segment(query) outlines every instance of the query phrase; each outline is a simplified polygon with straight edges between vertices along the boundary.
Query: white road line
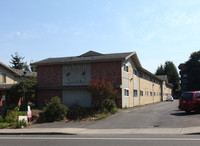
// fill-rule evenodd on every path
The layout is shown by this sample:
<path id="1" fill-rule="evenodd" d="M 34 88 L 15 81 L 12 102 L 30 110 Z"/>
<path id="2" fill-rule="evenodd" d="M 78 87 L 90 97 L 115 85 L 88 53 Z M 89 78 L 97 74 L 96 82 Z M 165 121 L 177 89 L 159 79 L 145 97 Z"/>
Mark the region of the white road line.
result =
<path id="1" fill-rule="evenodd" d="M 9 140 L 7 139 L 12 140 L 121 140 L 138 141 L 200 141 L 200 138 L 97 138 L 99 137 L 95 138 L 87 138 L 81 137 L 83 138 L 70 137 L 72 138 L 68 137 L 0 137 L 1 140 Z"/>

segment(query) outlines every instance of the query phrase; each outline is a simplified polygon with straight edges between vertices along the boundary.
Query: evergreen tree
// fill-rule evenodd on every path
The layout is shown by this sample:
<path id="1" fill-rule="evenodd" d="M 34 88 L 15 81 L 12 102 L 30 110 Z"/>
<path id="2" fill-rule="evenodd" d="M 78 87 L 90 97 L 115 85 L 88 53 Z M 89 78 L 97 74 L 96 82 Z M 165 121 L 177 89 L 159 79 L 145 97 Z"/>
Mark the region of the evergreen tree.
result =
<path id="1" fill-rule="evenodd" d="M 27 63 L 28 62 L 23 62 L 23 61 L 25 57 L 23 57 L 19 56 L 17 52 L 16 51 L 15 55 L 11 55 L 12 58 L 10 62 L 11 64 L 11 68 L 16 69 L 28 71 L 30 71 L 29 66 Z"/>
<path id="2" fill-rule="evenodd" d="M 157 69 L 155 74 L 158 75 L 163 75 L 164 74 L 164 70 L 163 65 L 162 65 L 157 68 L 159 69 Z"/>
<path id="3" fill-rule="evenodd" d="M 15 69 L 19 69 L 22 70 L 24 66 L 24 62 L 23 61 L 24 57 L 19 56 L 17 52 L 15 52 L 15 55 L 11 55 L 12 58 L 10 63 L 12 64 L 11 67 L 11 68 Z"/>
<path id="4" fill-rule="evenodd" d="M 198 52 L 195 52 L 191 54 L 189 59 L 185 64 L 185 69 L 187 76 L 186 78 L 187 82 L 187 90 L 190 91 L 200 90 L 200 51 L 196 51 Z"/>
<path id="5" fill-rule="evenodd" d="M 173 84 L 173 92 L 174 94 L 176 90 L 179 90 L 179 76 L 176 68 L 173 62 L 171 61 L 166 61 L 164 65 L 164 68 L 162 64 L 160 67 L 159 66 L 155 74 L 158 75 L 167 75 L 169 83 Z"/>

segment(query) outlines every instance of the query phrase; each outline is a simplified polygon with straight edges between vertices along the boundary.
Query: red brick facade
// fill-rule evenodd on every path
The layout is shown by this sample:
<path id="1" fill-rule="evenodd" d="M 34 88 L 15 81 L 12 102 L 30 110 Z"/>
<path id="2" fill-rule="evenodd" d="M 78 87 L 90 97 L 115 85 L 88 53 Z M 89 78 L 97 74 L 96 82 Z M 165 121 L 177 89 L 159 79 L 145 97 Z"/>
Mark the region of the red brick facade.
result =
<path id="1" fill-rule="evenodd" d="M 45 66 L 38 66 L 37 70 L 38 74 L 37 73 L 38 79 L 38 84 L 39 86 L 52 85 L 62 85 L 62 65 L 47 65 Z"/>
<path id="2" fill-rule="evenodd" d="M 38 66 L 37 70 L 38 74 L 37 73 L 38 82 L 38 86 L 41 87 L 47 87 L 52 86 L 56 87 L 57 86 L 61 87 L 62 85 L 62 65 L 45 65 L 43 66 Z M 43 106 L 48 102 L 49 102 L 51 98 L 55 96 L 60 96 L 58 97 L 62 98 L 62 90 L 58 89 L 38 89 L 37 96 L 37 100 L 36 102 L 38 106 Z"/>
<path id="3" fill-rule="evenodd" d="M 47 104 L 45 103 L 48 103 L 51 99 L 53 97 L 57 96 L 61 98 L 62 98 L 62 90 L 60 89 L 39 89 L 38 92 L 37 96 L 37 100 L 36 103 L 37 101 L 37 106 L 43 106 Z"/>
<path id="4" fill-rule="evenodd" d="M 94 79 L 101 79 L 102 77 L 108 80 L 113 83 L 114 87 L 116 87 L 120 95 L 117 99 L 116 97 L 116 103 L 119 108 L 123 107 L 122 106 L 122 101 L 120 85 L 122 84 L 122 80 L 121 65 L 121 61 L 111 61 L 107 62 L 99 62 L 91 63 L 91 78 Z"/>
<path id="5" fill-rule="evenodd" d="M 94 79 L 101 79 L 103 77 L 108 80 L 112 82 L 114 86 L 118 86 L 121 85 L 122 81 L 121 76 L 121 61 L 111 61 L 109 62 L 99 62 L 91 63 L 91 78 Z"/>

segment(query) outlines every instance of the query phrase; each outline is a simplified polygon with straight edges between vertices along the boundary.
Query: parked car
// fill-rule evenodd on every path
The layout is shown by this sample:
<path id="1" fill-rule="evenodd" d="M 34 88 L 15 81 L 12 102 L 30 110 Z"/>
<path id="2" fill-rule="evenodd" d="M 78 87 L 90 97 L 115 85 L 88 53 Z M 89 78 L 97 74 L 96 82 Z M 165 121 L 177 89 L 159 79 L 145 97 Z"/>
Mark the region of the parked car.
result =
<path id="1" fill-rule="evenodd" d="M 199 112 L 200 110 L 200 91 L 190 91 L 192 92 L 187 92 L 183 93 L 180 99 L 179 100 L 179 109 L 187 112 L 195 111 Z"/>
<path id="2" fill-rule="evenodd" d="M 168 96 L 167 97 L 166 101 L 173 101 L 175 99 L 170 95 Z"/>

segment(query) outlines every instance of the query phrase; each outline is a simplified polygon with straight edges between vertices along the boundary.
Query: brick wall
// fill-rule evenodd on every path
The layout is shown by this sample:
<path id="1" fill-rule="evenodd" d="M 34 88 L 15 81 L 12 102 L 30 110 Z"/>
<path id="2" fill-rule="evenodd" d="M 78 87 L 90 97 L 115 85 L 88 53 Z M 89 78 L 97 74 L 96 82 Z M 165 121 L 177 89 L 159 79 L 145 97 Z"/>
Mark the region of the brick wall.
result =
<path id="1" fill-rule="evenodd" d="M 103 77 L 109 81 L 111 81 L 115 88 L 116 86 L 117 88 L 119 95 L 121 95 L 121 89 L 119 89 L 120 85 L 122 84 L 121 71 L 121 61 L 111 61 L 107 62 L 99 62 L 91 63 L 91 79 L 101 79 Z M 120 96 L 116 98 L 116 103 L 119 108 L 123 107 L 122 106 L 122 97 Z"/>
<path id="2" fill-rule="evenodd" d="M 41 86 L 49 85 L 47 86 L 52 85 L 62 85 L 62 65 L 46 65 L 42 66 L 38 66 L 37 71 L 38 85 L 40 86 L 43 85 Z"/>
<path id="3" fill-rule="evenodd" d="M 37 93 L 37 102 L 36 100 L 37 106 L 41 106 L 39 107 L 46 105 L 46 103 L 48 103 L 51 99 L 52 97 L 57 96 L 61 98 L 62 100 L 62 90 L 58 89 L 39 89 Z"/>
<path id="4" fill-rule="evenodd" d="M 112 82 L 114 86 L 120 86 L 122 82 L 121 75 L 121 61 L 112 61 L 108 62 L 101 62 L 91 63 L 91 78 L 94 79 L 101 79 L 103 77 L 108 80 Z"/>

